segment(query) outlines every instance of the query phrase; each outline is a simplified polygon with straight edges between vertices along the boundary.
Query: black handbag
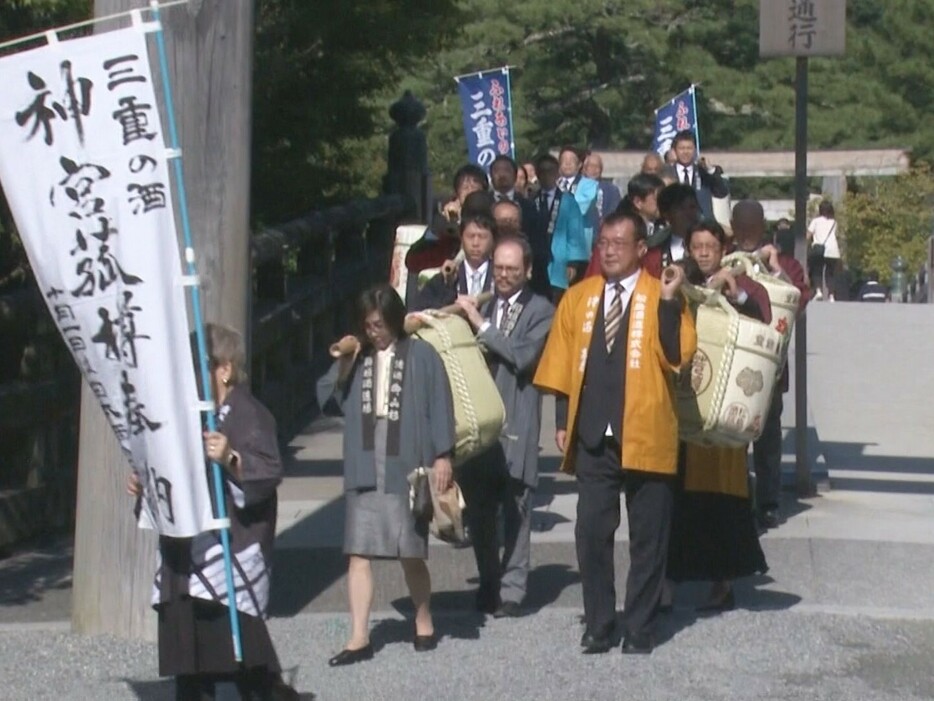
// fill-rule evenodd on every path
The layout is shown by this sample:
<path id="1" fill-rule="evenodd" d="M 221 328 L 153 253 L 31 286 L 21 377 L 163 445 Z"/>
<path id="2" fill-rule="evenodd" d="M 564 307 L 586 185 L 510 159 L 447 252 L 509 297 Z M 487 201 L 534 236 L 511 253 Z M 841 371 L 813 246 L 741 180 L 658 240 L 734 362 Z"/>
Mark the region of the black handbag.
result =
<path id="1" fill-rule="evenodd" d="M 825 244 L 826 242 L 834 232 L 836 227 L 836 221 L 825 239 L 825 243 L 816 243 L 812 242 L 808 252 L 808 260 L 817 261 L 824 258 L 826 249 Z"/>
<path id="2" fill-rule="evenodd" d="M 433 515 L 433 504 L 431 492 L 430 478 L 430 474 L 429 470 L 420 467 L 412 471 L 408 478 L 410 485 L 410 504 L 413 515 L 417 521 L 430 521 Z"/>

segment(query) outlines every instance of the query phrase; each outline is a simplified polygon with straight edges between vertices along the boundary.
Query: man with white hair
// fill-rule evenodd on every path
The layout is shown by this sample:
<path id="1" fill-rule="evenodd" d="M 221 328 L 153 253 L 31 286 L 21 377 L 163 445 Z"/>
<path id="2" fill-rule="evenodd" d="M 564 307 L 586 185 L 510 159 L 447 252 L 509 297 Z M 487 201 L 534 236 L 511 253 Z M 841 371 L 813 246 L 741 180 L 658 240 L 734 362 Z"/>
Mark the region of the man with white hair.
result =
<path id="1" fill-rule="evenodd" d="M 585 158 L 583 166 L 583 175 L 597 181 L 598 185 L 596 204 L 596 215 L 598 220 L 595 224 L 595 229 L 599 225 L 599 221 L 615 211 L 621 200 L 620 190 L 611 182 L 602 181 L 603 167 L 602 157 L 597 152 L 590 152 Z"/>

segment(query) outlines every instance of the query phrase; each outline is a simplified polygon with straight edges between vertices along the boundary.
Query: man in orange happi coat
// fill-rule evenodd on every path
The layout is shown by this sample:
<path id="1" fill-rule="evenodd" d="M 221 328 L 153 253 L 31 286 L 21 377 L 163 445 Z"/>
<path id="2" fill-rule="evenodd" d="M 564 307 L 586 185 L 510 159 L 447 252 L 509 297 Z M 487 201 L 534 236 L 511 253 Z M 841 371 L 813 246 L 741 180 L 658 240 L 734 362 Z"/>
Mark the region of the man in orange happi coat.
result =
<path id="1" fill-rule="evenodd" d="M 602 273 L 571 286 L 561 301 L 534 380 L 536 387 L 556 395 L 556 443 L 564 455 L 562 470 L 576 473 L 579 492 L 575 538 L 582 583 L 586 628 L 581 643 L 586 654 L 607 652 L 622 633 L 624 653 L 650 653 L 653 646 L 653 626 L 664 580 L 671 512 L 673 482 L 677 470 L 678 424 L 674 401 L 673 375 L 680 365 L 689 363 L 696 349 L 695 325 L 678 292 L 684 278 L 683 269 L 675 268 L 660 281 L 640 269 L 646 250 L 646 227 L 640 216 L 614 213 L 603 221 L 597 243 Z M 628 575 L 622 631 L 616 631 L 616 599 L 614 583 L 614 535 L 620 523 L 620 492 L 625 492 L 629 525 L 631 567 Z"/>

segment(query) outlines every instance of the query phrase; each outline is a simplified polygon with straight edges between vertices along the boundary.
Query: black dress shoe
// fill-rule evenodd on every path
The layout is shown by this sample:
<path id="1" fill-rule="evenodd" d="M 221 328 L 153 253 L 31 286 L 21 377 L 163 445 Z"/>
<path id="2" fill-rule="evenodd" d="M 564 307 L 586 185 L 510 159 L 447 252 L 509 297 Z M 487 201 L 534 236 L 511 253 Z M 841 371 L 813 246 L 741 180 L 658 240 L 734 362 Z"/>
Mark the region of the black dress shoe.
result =
<path id="1" fill-rule="evenodd" d="M 428 635 L 424 636 L 415 634 L 413 645 L 416 652 L 425 652 L 434 650 L 437 646 L 437 639 L 435 635 Z"/>
<path id="2" fill-rule="evenodd" d="M 368 644 L 364 647 L 356 650 L 345 649 L 333 657 L 328 662 L 329 666 L 333 667 L 349 665 L 372 659 L 374 655 L 372 644 Z"/>
<path id="3" fill-rule="evenodd" d="M 650 637 L 646 636 L 625 636 L 621 649 L 622 654 L 651 654 L 653 650 L 653 644 Z"/>
<path id="4" fill-rule="evenodd" d="M 613 642 L 611 636 L 597 637 L 589 633 L 585 633 L 581 641 L 582 650 L 583 654 L 603 654 L 610 650 L 613 646 Z"/>
<path id="5" fill-rule="evenodd" d="M 494 618 L 519 617 L 521 614 L 519 603 L 508 601 L 502 603 L 493 613 Z"/>
<path id="6" fill-rule="evenodd" d="M 482 589 L 477 591 L 476 600 L 476 610 L 481 613 L 494 614 L 499 607 L 499 598 L 495 593 Z"/>
<path id="7" fill-rule="evenodd" d="M 702 615 L 714 615 L 719 613 L 733 610 L 735 607 L 735 598 L 734 591 L 731 587 L 728 591 L 719 601 L 711 602 L 697 608 L 696 612 Z"/>

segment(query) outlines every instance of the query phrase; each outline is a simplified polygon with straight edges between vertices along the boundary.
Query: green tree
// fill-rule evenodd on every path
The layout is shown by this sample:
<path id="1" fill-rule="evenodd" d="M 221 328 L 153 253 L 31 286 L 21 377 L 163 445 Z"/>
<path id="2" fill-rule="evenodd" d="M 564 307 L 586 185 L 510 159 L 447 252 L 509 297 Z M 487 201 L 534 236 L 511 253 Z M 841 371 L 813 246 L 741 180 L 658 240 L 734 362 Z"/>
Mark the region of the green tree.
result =
<path id="1" fill-rule="evenodd" d="M 890 265 L 895 255 L 901 255 L 908 263 L 910 272 L 916 272 L 926 259 L 927 241 L 934 231 L 934 174 L 929 167 L 921 166 L 896 177 L 866 181 L 861 191 L 848 193 L 840 222 L 845 234 L 845 246 L 846 258 L 851 267 L 861 271 L 877 270 L 886 283 L 890 278 L 892 272 Z"/>
<path id="2" fill-rule="evenodd" d="M 375 195 L 385 168 L 388 99 L 399 97 L 398 82 L 400 75 L 415 69 L 415 59 L 434 53 L 459 20 L 454 0 L 432 0 L 431 4 L 412 0 L 259 0 L 254 75 L 254 128 L 253 195 L 254 218 L 271 224 L 327 202 L 355 195 Z"/>
<path id="3" fill-rule="evenodd" d="M 758 59 L 758 0 L 631 0 L 626 3 L 609 3 L 604 0 L 527 0 L 509 5 L 489 0 L 459 0 L 464 20 L 455 36 L 439 51 L 429 54 L 402 83 L 425 101 L 433 172 L 438 185 L 446 187 L 455 168 L 467 158 L 453 76 L 506 64 L 513 66 L 513 102 L 518 156 L 523 159 L 566 142 L 594 148 L 649 149 L 654 108 L 692 83 L 698 84 L 702 147 L 755 150 L 792 149 L 794 144 L 794 59 Z M 851 0 L 848 6 L 847 53 L 843 58 L 812 59 L 810 75 L 810 141 L 813 148 L 907 147 L 919 161 L 934 158 L 934 123 L 927 116 L 934 108 L 934 51 L 926 35 L 930 17 L 934 16 L 934 0 L 903 0 L 897 3 Z"/>

